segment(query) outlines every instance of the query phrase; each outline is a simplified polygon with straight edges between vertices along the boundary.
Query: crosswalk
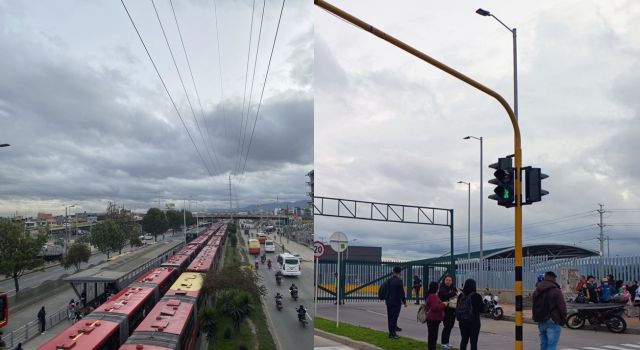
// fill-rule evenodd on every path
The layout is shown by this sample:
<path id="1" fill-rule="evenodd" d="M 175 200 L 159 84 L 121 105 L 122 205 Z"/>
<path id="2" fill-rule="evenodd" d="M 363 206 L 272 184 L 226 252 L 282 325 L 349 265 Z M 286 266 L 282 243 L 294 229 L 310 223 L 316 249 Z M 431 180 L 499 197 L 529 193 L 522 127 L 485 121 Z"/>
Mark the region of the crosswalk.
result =
<path id="1" fill-rule="evenodd" d="M 629 343 L 613 345 L 586 346 L 585 347 L 573 348 L 562 348 L 559 350 L 640 350 L 640 341 L 639 343 L 633 344 Z"/>

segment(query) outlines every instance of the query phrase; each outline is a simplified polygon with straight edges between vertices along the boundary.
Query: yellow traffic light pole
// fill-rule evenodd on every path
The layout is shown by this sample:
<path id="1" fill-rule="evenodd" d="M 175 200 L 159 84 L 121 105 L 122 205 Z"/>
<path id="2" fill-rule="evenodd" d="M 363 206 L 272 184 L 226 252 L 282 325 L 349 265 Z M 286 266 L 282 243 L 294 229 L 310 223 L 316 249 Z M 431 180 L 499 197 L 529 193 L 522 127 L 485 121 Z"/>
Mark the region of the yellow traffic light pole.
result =
<path id="1" fill-rule="evenodd" d="M 515 328 L 515 350 L 523 350 L 523 345 L 522 284 L 522 207 L 521 202 L 522 184 L 521 173 L 522 161 L 521 138 L 519 127 L 515 114 L 504 98 L 494 91 L 450 67 L 405 43 L 338 8 L 322 0 L 314 0 L 314 4 L 356 26 L 382 39 L 424 61 L 480 90 L 494 98 L 502 105 L 507 112 L 513 127 L 514 133 L 515 182 L 515 229 L 514 233 L 515 239 L 515 299 L 516 303 Z"/>

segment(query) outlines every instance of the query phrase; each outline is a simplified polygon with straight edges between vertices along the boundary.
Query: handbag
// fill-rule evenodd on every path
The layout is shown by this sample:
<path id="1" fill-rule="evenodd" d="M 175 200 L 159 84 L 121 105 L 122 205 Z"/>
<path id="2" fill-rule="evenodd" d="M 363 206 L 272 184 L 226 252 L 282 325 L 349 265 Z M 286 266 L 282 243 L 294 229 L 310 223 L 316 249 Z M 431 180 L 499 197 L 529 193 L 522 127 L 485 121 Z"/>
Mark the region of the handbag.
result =
<path id="1" fill-rule="evenodd" d="M 455 309 L 457 305 L 457 303 L 458 297 L 456 296 L 451 298 L 450 298 L 448 302 L 447 307 Z"/>

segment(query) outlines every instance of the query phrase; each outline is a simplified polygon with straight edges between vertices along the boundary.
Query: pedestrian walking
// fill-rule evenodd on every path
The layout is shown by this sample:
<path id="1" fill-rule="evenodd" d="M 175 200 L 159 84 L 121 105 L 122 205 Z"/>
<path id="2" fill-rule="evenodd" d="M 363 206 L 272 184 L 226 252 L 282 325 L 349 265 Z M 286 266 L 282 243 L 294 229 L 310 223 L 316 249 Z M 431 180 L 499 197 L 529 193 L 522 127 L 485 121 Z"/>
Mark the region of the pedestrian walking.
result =
<path id="1" fill-rule="evenodd" d="M 467 279 L 464 284 L 462 293 L 458 298 L 456 308 L 456 316 L 458 320 L 461 337 L 460 350 L 466 350 L 469 342 L 471 345 L 471 350 L 477 350 L 478 339 L 481 326 L 480 317 L 480 313 L 484 306 L 481 295 L 477 293 L 476 286 L 476 281 L 473 279 Z"/>
<path id="2" fill-rule="evenodd" d="M 412 288 L 413 288 L 416 299 L 415 304 L 418 305 L 419 305 L 419 299 L 420 301 L 419 293 L 420 295 L 420 290 L 422 287 L 422 280 L 417 276 L 419 275 L 414 275 Z M 426 299 L 426 294 L 425 297 Z"/>
<path id="3" fill-rule="evenodd" d="M 400 338 L 396 332 L 403 330 L 397 326 L 397 321 L 401 310 L 401 306 L 407 307 L 404 289 L 403 282 L 400 276 L 402 270 L 399 266 L 393 267 L 393 276 L 385 282 L 387 290 L 385 301 L 387 310 L 388 322 L 389 338 L 396 339 Z"/>
<path id="4" fill-rule="evenodd" d="M 540 350 L 556 350 L 560 338 L 561 328 L 566 322 L 567 314 L 567 310 L 565 301 L 559 285 L 556 282 L 557 275 L 551 271 L 545 273 L 543 281 L 539 282 L 533 294 L 532 316 L 534 321 L 538 323 L 538 327 L 540 340 Z"/>
<path id="5" fill-rule="evenodd" d="M 441 339 L 441 349 L 450 349 L 451 347 L 449 344 L 451 331 L 455 323 L 455 308 L 448 307 L 444 310 L 443 329 Z M 449 275 L 446 275 L 439 287 L 438 292 L 438 296 L 442 302 L 447 302 L 447 304 L 454 299 L 457 298 L 458 291 L 453 283 L 453 276 Z"/>
<path id="6" fill-rule="evenodd" d="M 428 350 L 436 350 L 439 326 L 440 322 L 442 322 L 445 317 L 445 311 L 447 304 L 441 301 L 438 295 L 438 291 L 439 287 L 437 282 L 431 282 L 428 287 L 428 290 L 425 294 L 425 305 L 427 312 L 426 318 L 428 337 Z"/>
<path id="7" fill-rule="evenodd" d="M 43 305 L 37 315 L 38 319 L 40 323 L 41 329 L 41 334 L 45 334 L 45 326 L 46 318 L 45 320 L 46 314 L 45 308 Z"/>
<path id="8" fill-rule="evenodd" d="M 23 350 L 22 345 L 22 343 L 18 343 L 18 346 L 14 349 L 17 350 Z"/>
<path id="9" fill-rule="evenodd" d="M 82 307 L 86 307 L 86 292 L 87 291 L 83 290 L 80 297 L 81 302 L 82 306 Z"/>

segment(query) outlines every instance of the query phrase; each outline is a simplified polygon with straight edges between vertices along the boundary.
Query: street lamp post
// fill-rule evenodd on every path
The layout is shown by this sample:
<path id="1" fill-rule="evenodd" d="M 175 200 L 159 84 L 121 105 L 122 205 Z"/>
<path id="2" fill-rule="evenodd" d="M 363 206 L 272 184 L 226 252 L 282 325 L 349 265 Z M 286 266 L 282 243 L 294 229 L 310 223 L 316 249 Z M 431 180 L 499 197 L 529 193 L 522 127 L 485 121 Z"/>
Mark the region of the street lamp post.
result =
<path id="1" fill-rule="evenodd" d="M 517 71 L 517 35 L 516 28 L 510 28 L 499 19 L 488 11 L 479 8 L 476 13 L 482 16 L 489 16 L 495 19 L 503 26 L 512 33 L 513 45 L 513 59 L 514 81 L 514 113 L 517 121 L 518 117 L 518 94 Z"/>
<path id="2" fill-rule="evenodd" d="M 484 186 L 483 179 L 483 137 L 467 136 L 462 139 L 474 139 L 479 140 L 480 144 L 480 205 L 480 221 L 479 219 L 480 226 L 480 236 L 479 259 L 479 269 L 481 269 L 483 265 L 482 266 L 483 260 L 483 197 L 483 184 Z M 480 286 L 480 276 L 478 277 L 478 283 Z M 479 276 L 480 272 L 479 270 Z"/>
<path id="3" fill-rule="evenodd" d="M 468 188 L 468 235 L 468 260 L 472 259 L 470 257 L 470 205 L 471 201 L 470 194 L 470 187 L 471 183 L 470 182 L 462 181 L 458 181 L 459 184 L 466 184 Z"/>
<path id="4" fill-rule="evenodd" d="M 70 238 L 68 218 L 68 208 L 72 208 L 76 206 L 76 204 L 71 204 L 73 205 L 66 205 L 65 208 L 65 228 L 66 234 L 65 249 L 65 253 L 67 252 Z"/>

